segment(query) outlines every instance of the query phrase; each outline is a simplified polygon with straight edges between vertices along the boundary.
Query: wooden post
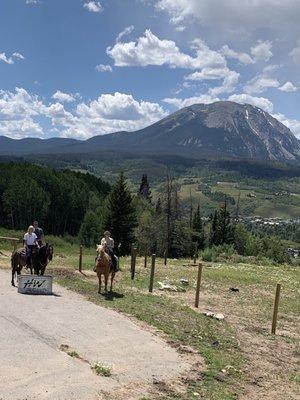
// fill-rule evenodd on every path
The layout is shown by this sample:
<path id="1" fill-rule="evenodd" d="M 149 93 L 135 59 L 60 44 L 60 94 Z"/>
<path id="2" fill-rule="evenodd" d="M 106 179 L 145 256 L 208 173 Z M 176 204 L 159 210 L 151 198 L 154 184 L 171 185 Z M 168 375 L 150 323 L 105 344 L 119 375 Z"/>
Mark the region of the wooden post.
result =
<path id="1" fill-rule="evenodd" d="M 82 272 L 82 261 L 83 247 L 84 246 L 80 245 L 79 261 L 79 272 Z"/>
<path id="2" fill-rule="evenodd" d="M 164 265 L 167 266 L 167 255 L 168 257 L 167 249 L 165 249 L 164 254 Z"/>
<path id="3" fill-rule="evenodd" d="M 202 263 L 199 263 L 198 270 L 197 283 L 196 290 L 195 303 L 195 307 L 198 308 L 199 306 L 200 289 L 202 274 L 202 270 L 203 268 Z"/>
<path id="4" fill-rule="evenodd" d="M 275 335 L 276 333 L 277 320 L 279 304 L 280 294 L 281 288 L 281 284 L 277 284 L 275 298 L 273 315 L 272 324 L 272 328 L 271 333 Z"/>
<path id="5" fill-rule="evenodd" d="M 155 271 L 155 261 L 156 255 L 154 254 L 152 254 L 151 270 L 150 279 L 149 288 L 149 292 L 151 292 L 152 294 L 153 290 L 154 277 Z"/>
<path id="6" fill-rule="evenodd" d="M 144 267 L 147 268 L 147 261 L 148 253 L 148 249 L 146 246 L 145 250 L 144 261 Z"/>
<path id="7" fill-rule="evenodd" d="M 15 240 L 13 240 L 13 246 L 15 252 L 17 249 L 17 241 Z"/>
<path id="8" fill-rule="evenodd" d="M 132 247 L 131 258 L 131 280 L 134 280 L 135 276 L 136 260 L 137 249 L 134 247 Z"/>
<path id="9" fill-rule="evenodd" d="M 197 258 L 197 254 L 194 254 L 194 257 L 193 262 L 195 266 L 196 264 Z"/>

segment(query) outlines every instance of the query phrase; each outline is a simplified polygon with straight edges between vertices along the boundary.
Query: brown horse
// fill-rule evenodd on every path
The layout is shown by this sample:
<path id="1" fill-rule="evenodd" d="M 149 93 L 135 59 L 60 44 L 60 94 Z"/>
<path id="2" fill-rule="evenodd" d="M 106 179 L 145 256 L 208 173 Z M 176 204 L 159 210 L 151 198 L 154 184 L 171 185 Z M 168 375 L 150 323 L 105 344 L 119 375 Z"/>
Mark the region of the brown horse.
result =
<path id="1" fill-rule="evenodd" d="M 101 245 L 98 245 L 97 248 L 96 269 L 97 274 L 99 282 L 99 288 L 98 293 L 101 293 L 102 279 L 101 279 L 103 274 L 104 276 L 105 289 L 105 293 L 107 293 L 107 287 L 108 283 L 109 275 L 111 275 L 111 280 L 110 291 L 112 291 L 114 276 L 115 278 L 115 271 L 113 270 L 111 261 L 110 257 L 105 251 L 105 247 Z"/>
<path id="2" fill-rule="evenodd" d="M 11 258 L 12 278 L 11 282 L 12 286 L 16 286 L 14 280 L 15 274 L 20 275 L 22 270 L 26 265 L 27 257 L 25 248 L 21 248 L 12 252 Z M 33 249 L 32 257 L 37 251 L 37 249 Z M 33 267 L 31 264 L 30 269 L 32 275 L 33 272 Z"/>

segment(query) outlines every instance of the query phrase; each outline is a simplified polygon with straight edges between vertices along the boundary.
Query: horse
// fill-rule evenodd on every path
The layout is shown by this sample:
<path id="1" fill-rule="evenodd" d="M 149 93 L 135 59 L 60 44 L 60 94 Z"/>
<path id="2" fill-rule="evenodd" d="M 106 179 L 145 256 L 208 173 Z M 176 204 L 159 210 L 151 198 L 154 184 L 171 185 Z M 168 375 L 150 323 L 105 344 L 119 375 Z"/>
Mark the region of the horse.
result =
<path id="1" fill-rule="evenodd" d="M 104 276 L 105 289 L 105 293 L 107 293 L 107 288 L 109 275 L 111 275 L 110 293 L 111 292 L 112 292 L 113 285 L 113 281 L 115 276 L 115 272 L 113 269 L 111 259 L 109 255 L 105 252 L 105 246 L 101 245 L 97 245 L 96 271 L 99 282 L 99 288 L 98 293 L 101 294 L 102 279 L 101 279 L 103 274 Z"/>
<path id="2" fill-rule="evenodd" d="M 32 263 L 35 275 L 44 275 L 47 264 L 53 259 L 53 246 L 47 243 L 44 245 L 42 245 L 36 253 L 33 253 L 32 259 Z"/>
<path id="3" fill-rule="evenodd" d="M 52 260 L 53 256 L 53 246 L 47 244 L 38 249 L 38 247 L 33 249 L 32 254 L 32 262 L 29 266 L 31 275 L 33 273 L 33 269 L 36 275 L 40 274 L 43 275 L 48 262 Z M 15 286 L 14 278 L 16 273 L 20 275 L 22 270 L 26 265 L 27 258 L 25 249 L 23 248 L 13 251 L 11 258 L 12 278 L 11 282 L 12 286 Z"/>

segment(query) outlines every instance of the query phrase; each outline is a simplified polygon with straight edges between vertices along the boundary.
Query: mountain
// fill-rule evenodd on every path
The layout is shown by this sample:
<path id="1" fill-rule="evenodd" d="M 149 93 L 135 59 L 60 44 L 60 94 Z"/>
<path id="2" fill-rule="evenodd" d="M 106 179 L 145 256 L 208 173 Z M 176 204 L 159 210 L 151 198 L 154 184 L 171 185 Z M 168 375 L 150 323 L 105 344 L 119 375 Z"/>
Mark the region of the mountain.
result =
<path id="1" fill-rule="evenodd" d="M 300 161 L 300 142 L 289 129 L 269 114 L 261 109 L 248 104 L 244 105 L 226 101 L 209 104 L 196 104 L 182 109 L 150 126 L 135 132 L 119 132 L 107 135 L 93 137 L 85 141 L 78 141 L 71 139 L 30 139 L 16 140 L 0 137 L 0 154 L 51 153 L 87 153 L 101 151 L 129 152 L 133 154 L 155 154 L 178 155 L 196 158 L 240 158 L 285 161 Z"/>

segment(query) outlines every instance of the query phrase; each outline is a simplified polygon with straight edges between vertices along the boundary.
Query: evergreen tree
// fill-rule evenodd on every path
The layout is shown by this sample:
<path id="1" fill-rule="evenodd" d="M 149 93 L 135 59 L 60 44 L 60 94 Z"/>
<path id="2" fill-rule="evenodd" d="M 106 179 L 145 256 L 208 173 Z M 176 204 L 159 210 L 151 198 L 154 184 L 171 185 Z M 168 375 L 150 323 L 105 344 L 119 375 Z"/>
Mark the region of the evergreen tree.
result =
<path id="1" fill-rule="evenodd" d="M 227 205 L 227 201 L 226 200 L 219 210 L 216 210 L 212 220 L 210 236 L 210 246 L 215 245 L 230 244 L 234 243 L 234 227 L 231 221 L 230 213 L 229 213 Z"/>
<path id="2" fill-rule="evenodd" d="M 90 247 L 94 246 L 99 242 L 102 231 L 101 221 L 99 219 L 96 213 L 92 211 L 87 211 L 87 212 L 81 225 L 79 233 L 79 237 L 80 243 L 84 245 L 85 246 Z"/>
<path id="3" fill-rule="evenodd" d="M 203 250 L 205 245 L 205 239 L 203 226 L 201 216 L 200 210 L 200 206 L 198 205 L 196 212 L 194 214 L 192 224 L 192 242 L 196 244 L 197 250 Z"/>
<path id="4" fill-rule="evenodd" d="M 143 174 L 138 194 L 145 199 L 150 202 L 151 202 L 151 193 L 150 186 L 148 180 L 147 174 Z"/>
<path id="5" fill-rule="evenodd" d="M 162 213 L 162 205 L 161 198 L 159 197 L 156 204 L 155 210 L 157 215 L 161 215 Z"/>
<path id="6" fill-rule="evenodd" d="M 135 211 L 132 201 L 132 197 L 128 188 L 123 174 L 121 174 L 112 189 L 107 202 L 107 209 L 105 221 L 105 227 L 110 230 L 115 241 L 116 247 L 120 245 L 119 254 L 122 255 L 130 254 L 130 246 L 134 239 L 134 229 L 137 225 Z"/>

